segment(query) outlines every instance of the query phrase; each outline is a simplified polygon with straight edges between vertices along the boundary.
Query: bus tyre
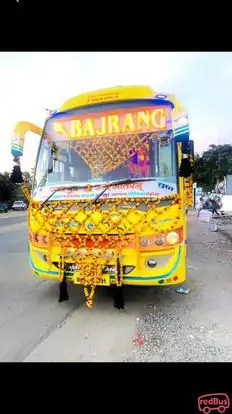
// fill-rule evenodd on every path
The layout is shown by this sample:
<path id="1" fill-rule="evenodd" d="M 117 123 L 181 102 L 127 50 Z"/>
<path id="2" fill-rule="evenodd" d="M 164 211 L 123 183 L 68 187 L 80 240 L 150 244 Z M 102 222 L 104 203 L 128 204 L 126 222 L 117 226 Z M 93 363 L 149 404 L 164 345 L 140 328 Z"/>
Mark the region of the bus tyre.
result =
<path id="1" fill-rule="evenodd" d="M 219 413 L 224 413 L 226 409 L 224 406 L 220 406 L 218 409 Z"/>
<path id="2" fill-rule="evenodd" d="M 204 407 L 203 410 L 204 414 L 208 414 L 210 412 L 210 408 L 208 407 Z"/>

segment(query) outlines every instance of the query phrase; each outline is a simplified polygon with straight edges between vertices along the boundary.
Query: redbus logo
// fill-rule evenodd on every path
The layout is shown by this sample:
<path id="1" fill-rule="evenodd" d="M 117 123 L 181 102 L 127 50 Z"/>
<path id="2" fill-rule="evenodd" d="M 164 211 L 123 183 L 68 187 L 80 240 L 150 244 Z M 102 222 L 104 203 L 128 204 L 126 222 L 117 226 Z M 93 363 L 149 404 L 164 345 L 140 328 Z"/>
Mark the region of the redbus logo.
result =
<path id="1" fill-rule="evenodd" d="M 204 413 L 205 414 L 209 414 L 211 410 L 215 410 L 219 412 L 219 413 L 223 413 L 230 407 L 230 403 L 228 395 L 224 393 L 218 393 L 214 394 L 209 394 L 203 395 L 198 398 L 198 405 L 199 411 Z"/>

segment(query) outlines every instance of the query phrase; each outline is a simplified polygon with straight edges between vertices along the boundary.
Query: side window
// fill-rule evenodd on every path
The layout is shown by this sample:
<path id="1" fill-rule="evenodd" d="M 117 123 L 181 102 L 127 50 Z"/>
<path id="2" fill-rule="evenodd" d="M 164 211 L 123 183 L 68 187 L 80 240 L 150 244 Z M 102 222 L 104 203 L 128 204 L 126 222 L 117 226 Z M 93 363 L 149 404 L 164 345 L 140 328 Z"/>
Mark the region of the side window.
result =
<path id="1" fill-rule="evenodd" d="M 50 153 L 51 152 L 50 147 L 46 140 L 43 139 L 40 146 L 39 155 L 36 168 L 35 180 L 34 184 L 34 188 L 45 184 L 47 177 L 48 165 Z"/>
<path id="2" fill-rule="evenodd" d="M 160 142 L 159 153 L 159 158 L 160 176 L 163 177 L 170 177 L 173 175 L 173 171 L 172 142 L 170 141 L 167 143 L 162 143 L 162 141 Z"/>

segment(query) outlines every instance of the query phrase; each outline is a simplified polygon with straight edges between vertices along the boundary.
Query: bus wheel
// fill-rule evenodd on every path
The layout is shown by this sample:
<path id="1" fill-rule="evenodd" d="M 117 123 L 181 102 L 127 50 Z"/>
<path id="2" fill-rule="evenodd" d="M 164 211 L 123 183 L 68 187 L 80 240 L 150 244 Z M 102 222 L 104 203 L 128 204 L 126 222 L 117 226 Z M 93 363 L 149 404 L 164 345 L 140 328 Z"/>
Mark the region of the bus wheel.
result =
<path id="1" fill-rule="evenodd" d="M 205 413 L 203 414 L 208 414 L 210 412 L 210 408 L 208 407 L 204 407 L 203 412 Z"/>
<path id="2" fill-rule="evenodd" d="M 219 413 L 224 413 L 226 409 L 224 406 L 220 406 L 218 409 Z"/>

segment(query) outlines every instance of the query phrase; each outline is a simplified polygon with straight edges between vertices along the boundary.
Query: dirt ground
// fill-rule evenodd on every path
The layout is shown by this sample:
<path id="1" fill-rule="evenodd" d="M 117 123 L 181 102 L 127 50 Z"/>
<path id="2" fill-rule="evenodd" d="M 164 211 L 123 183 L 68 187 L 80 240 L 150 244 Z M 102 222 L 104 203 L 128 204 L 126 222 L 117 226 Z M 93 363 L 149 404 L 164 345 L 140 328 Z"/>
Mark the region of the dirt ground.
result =
<path id="1" fill-rule="evenodd" d="M 135 346 L 132 354 L 127 360 L 135 361 L 232 361 L 232 326 L 231 322 L 232 306 L 231 296 L 232 292 L 232 242 L 219 232 L 210 232 L 210 224 L 198 222 L 195 211 L 190 211 L 188 218 L 188 278 L 184 286 L 190 289 L 188 296 L 179 294 L 172 288 L 165 288 L 161 291 L 153 292 L 150 298 L 149 309 L 138 325 L 138 331 L 144 338 L 144 346 Z M 217 220 L 220 229 L 226 229 L 232 236 L 231 220 Z"/>

